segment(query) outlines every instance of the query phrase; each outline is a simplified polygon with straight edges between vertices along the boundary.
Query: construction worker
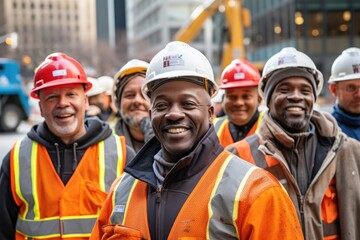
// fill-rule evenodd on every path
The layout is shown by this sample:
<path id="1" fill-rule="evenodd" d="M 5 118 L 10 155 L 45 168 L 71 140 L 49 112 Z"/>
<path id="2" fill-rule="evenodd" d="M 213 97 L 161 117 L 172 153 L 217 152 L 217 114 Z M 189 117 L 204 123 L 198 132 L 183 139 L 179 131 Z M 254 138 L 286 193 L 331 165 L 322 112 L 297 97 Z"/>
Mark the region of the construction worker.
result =
<path id="1" fill-rule="evenodd" d="M 225 90 L 223 101 L 223 107 L 226 115 L 215 119 L 214 124 L 216 132 L 223 147 L 225 147 L 250 135 L 254 134 L 259 125 L 262 116 L 258 110 L 259 105 L 261 101 L 261 98 L 258 93 L 257 88 L 260 78 L 260 73 L 252 64 L 245 60 L 234 59 L 223 71 L 221 77 L 221 84 L 220 88 Z"/>
<path id="2" fill-rule="evenodd" d="M 114 111 L 111 105 L 112 104 L 111 99 L 111 95 L 108 94 L 109 88 L 112 90 L 112 86 L 109 86 L 107 82 L 104 81 L 99 78 L 88 77 L 88 81 L 92 83 L 92 88 L 86 93 L 88 97 L 89 103 L 89 107 L 86 113 L 86 117 L 97 117 L 102 120 L 107 122 L 112 128 L 115 124 L 116 120 L 116 111 Z M 113 81 L 112 79 L 111 77 L 111 81 Z"/>
<path id="3" fill-rule="evenodd" d="M 115 126 L 115 131 L 117 134 L 125 136 L 127 145 L 131 147 L 136 152 L 138 152 L 147 140 L 154 136 L 149 118 L 149 104 L 142 94 L 141 89 L 142 86 L 145 82 L 145 74 L 148 66 L 148 62 L 136 59 L 132 59 L 125 64 L 114 76 L 115 82 L 113 95 L 115 105 L 118 109 L 118 119 Z"/>
<path id="4" fill-rule="evenodd" d="M 114 134 L 107 124 L 95 118 L 85 120 L 85 112 L 88 106 L 88 100 L 85 93 L 93 86 L 88 81 L 82 66 L 74 59 L 64 53 L 53 53 L 46 58 L 35 73 L 34 85 L 30 93 L 31 97 L 39 100 L 39 106 L 44 122 L 32 127 L 27 136 L 17 142 L 3 160 L 0 175 L 0 190 L 1 194 L 0 209 L 0 239 L 88 239 L 100 209 L 114 179 L 122 173 L 124 164 L 135 155 L 131 148 L 126 148 L 125 139 Z"/>
<path id="5" fill-rule="evenodd" d="M 345 134 L 360 141 L 360 48 L 351 47 L 343 51 L 341 55 L 337 57 L 332 66 L 330 79 L 329 80 L 329 87 L 330 91 L 336 98 L 336 103 L 334 106 L 332 114 L 336 119 L 339 126 Z"/>
<path id="6" fill-rule="evenodd" d="M 225 92 L 225 90 L 221 89 L 220 88 L 217 94 L 214 98 L 211 99 L 212 104 L 214 108 L 214 113 L 215 117 L 221 117 L 225 115 L 225 113 L 223 107 L 223 99 Z"/>
<path id="7" fill-rule="evenodd" d="M 323 87 L 323 76 L 314 63 L 308 56 L 294 48 L 289 47 L 283 49 L 272 57 L 266 62 L 259 86 L 259 91 L 269 110 L 265 113 L 257 133 L 227 147 L 227 149 L 244 159 L 272 173 L 282 183 L 292 200 L 302 225 L 303 234 L 307 240 L 320 239 L 360 239 L 360 213 L 360 179 L 359 175 L 360 163 L 360 143 L 342 133 L 333 117 L 329 114 L 320 112 L 314 109 L 314 104 Z"/>
<path id="8" fill-rule="evenodd" d="M 125 174 L 113 183 L 113 191 L 109 194 L 92 233 L 91 239 L 117 239 L 128 232 L 144 239 L 278 239 L 303 239 L 299 223 L 292 203 L 278 181 L 269 173 L 232 155 L 221 146 L 213 126 L 213 107 L 210 100 L 216 93 L 218 87 L 214 80 L 213 70 L 207 58 L 199 51 L 182 42 L 175 41 L 170 43 L 151 60 L 146 76 L 147 81 L 143 88 L 143 92 L 150 100 L 151 107 L 150 116 L 154 132 L 156 137 L 147 142 L 134 159 L 125 168 Z"/>

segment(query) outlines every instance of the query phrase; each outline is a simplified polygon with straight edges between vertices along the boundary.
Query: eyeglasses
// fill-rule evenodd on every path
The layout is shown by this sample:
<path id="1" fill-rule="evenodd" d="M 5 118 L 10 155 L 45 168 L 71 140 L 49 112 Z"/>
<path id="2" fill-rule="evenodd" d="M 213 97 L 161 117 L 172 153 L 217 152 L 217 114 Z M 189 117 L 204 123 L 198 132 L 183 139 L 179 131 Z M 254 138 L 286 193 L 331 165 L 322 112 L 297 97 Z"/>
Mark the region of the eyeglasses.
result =
<path id="1" fill-rule="evenodd" d="M 343 89 L 348 93 L 354 93 L 358 91 L 359 88 L 360 90 L 360 85 L 350 84 L 347 85 L 342 87 L 342 89 Z"/>

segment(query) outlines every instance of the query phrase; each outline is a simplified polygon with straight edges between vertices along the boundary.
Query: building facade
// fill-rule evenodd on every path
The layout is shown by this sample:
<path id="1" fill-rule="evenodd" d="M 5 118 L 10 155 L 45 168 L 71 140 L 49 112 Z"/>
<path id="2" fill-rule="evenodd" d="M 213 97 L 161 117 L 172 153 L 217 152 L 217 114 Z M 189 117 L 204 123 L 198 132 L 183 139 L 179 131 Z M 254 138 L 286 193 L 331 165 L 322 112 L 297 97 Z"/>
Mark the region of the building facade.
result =
<path id="1" fill-rule="evenodd" d="M 44 0 L 0 0 L 1 4 L 4 9 L 4 16 L 0 24 L 4 27 L 3 32 L 16 32 L 18 35 L 18 41 L 17 48 L 12 50 L 13 51 L 11 55 L 15 58 L 21 58 L 25 56 L 31 57 L 31 63 L 32 67 L 44 60 L 47 55 L 55 51 L 60 51 L 82 59 L 84 55 L 88 55 L 96 50 L 96 36 L 97 32 L 96 27 L 96 9 L 95 0 L 89 0 L 85 1 L 79 0 L 54 0 L 50 1 Z"/>
<path id="2" fill-rule="evenodd" d="M 339 54 L 345 49 L 352 46 L 360 47 L 360 1 L 354 0 L 346 0 L 342 1 L 332 0 L 244 0 L 244 6 L 250 9 L 252 20 L 252 24 L 250 28 L 246 30 L 247 42 L 247 55 L 248 59 L 254 62 L 264 62 L 283 47 L 292 46 L 309 55 L 323 74 L 326 82 L 330 75 L 332 63 Z M 327 87 L 324 87 L 322 95 L 327 95 Z"/>

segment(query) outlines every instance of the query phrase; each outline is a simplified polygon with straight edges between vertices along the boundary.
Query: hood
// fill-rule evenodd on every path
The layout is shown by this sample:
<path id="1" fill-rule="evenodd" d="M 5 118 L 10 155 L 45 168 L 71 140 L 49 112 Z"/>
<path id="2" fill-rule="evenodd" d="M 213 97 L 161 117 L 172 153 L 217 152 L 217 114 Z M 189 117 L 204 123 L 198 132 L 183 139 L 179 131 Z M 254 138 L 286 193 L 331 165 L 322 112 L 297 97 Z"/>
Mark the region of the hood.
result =
<path id="1" fill-rule="evenodd" d="M 294 143 L 294 139 L 290 137 L 282 127 L 278 123 L 273 120 L 267 111 L 264 115 L 263 121 L 260 125 L 260 130 L 262 134 L 261 138 L 264 142 L 264 139 L 270 139 L 274 138 L 281 142 L 286 146 L 291 147 Z M 315 127 L 317 132 L 321 137 L 326 138 L 335 138 L 339 133 L 339 129 L 336 122 L 335 118 L 331 114 L 314 110 L 312 115 L 310 121 Z"/>
<path id="2" fill-rule="evenodd" d="M 29 133 L 27 134 L 29 138 L 43 145 L 47 148 L 55 148 L 55 143 L 62 147 L 67 148 L 73 145 L 76 143 L 78 149 L 83 149 L 87 148 L 87 147 L 107 138 L 108 136 L 112 134 L 112 131 L 107 123 L 100 120 L 94 117 L 95 118 L 89 118 L 85 119 L 86 134 L 74 142 L 68 144 L 64 144 L 61 139 L 52 133 L 47 126 L 46 122 L 43 122 L 37 125 L 33 126 Z"/>
<path id="3" fill-rule="evenodd" d="M 172 178 L 172 181 L 180 181 L 183 179 L 187 179 L 206 168 L 224 149 L 220 144 L 214 128 L 211 125 L 207 132 L 188 155 L 181 158 L 171 170 L 166 177 L 166 179 Z M 156 185 L 156 178 L 153 169 L 154 156 L 161 150 L 161 143 L 154 137 L 149 140 L 135 157 L 125 168 L 125 172 L 127 172 L 136 178 L 146 182 L 155 187 Z"/>

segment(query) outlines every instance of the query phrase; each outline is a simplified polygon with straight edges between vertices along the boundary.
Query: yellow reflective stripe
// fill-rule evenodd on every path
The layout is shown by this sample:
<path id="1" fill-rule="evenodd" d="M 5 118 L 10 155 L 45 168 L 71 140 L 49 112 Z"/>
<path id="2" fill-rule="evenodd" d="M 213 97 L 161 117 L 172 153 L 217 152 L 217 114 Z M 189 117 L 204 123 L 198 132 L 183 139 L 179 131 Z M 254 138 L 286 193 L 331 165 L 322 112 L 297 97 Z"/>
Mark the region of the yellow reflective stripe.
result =
<path id="1" fill-rule="evenodd" d="M 249 177 L 256 168 L 254 167 L 253 167 L 248 170 L 243 178 L 239 187 L 236 193 L 236 195 L 234 203 L 234 209 L 232 218 L 233 222 L 233 226 L 234 226 L 236 230 L 236 234 L 239 236 L 240 236 L 238 227 L 237 226 L 236 221 L 238 218 L 238 208 L 239 204 L 238 204 L 240 200 L 240 196 Z"/>
<path id="2" fill-rule="evenodd" d="M 122 165 L 123 167 L 122 161 L 126 161 L 126 159 L 123 159 L 122 145 L 121 144 L 120 138 L 115 135 L 115 139 L 117 148 L 118 159 L 117 164 L 117 168 L 116 170 L 117 174 L 121 174 L 119 173 L 123 172 Z"/>
<path id="3" fill-rule="evenodd" d="M 23 201 L 25 205 L 25 209 L 23 215 L 24 216 L 26 216 L 27 213 L 29 208 L 28 203 L 23 196 L 20 187 L 20 163 L 19 152 L 21 141 L 17 141 L 14 147 L 14 173 L 16 192 L 19 198 Z"/>
<path id="4" fill-rule="evenodd" d="M 23 219 L 22 217 L 19 217 L 17 221 L 17 231 L 23 235 L 30 237 L 42 239 L 42 238 L 46 238 L 57 237 L 61 236 L 65 238 L 74 237 L 90 237 L 92 229 L 97 219 L 98 215 L 87 215 L 85 216 L 78 216 L 64 217 L 60 218 L 58 217 L 54 217 L 36 220 Z"/>
<path id="5" fill-rule="evenodd" d="M 209 224 L 209 219 L 213 216 L 213 212 L 211 204 L 211 198 L 212 200 L 217 190 L 219 184 L 222 179 L 224 172 L 229 162 L 233 157 L 233 155 L 229 155 L 224 162 L 221 167 L 217 176 L 217 178 L 211 194 L 210 196 L 210 200 L 208 204 L 208 209 L 209 215 L 208 224 L 206 230 L 206 239 L 210 239 L 209 230 L 210 225 Z"/>
<path id="6" fill-rule="evenodd" d="M 38 147 L 38 143 L 34 141 L 33 141 L 31 153 L 31 171 L 32 187 L 32 191 L 34 202 L 33 210 L 34 214 L 34 219 L 38 219 L 40 218 L 39 201 L 37 193 L 37 159 Z"/>
<path id="7" fill-rule="evenodd" d="M 102 141 L 98 143 L 99 159 L 99 181 L 100 189 L 105 192 L 105 160 L 104 145 L 104 141 Z"/>
<path id="8" fill-rule="evenodd" d="M 258 132 L 260 125 L 261 122 L 264 116 L 264 111 L 263 111 L 259 113 L 259 118 L 258 116 L 257 124 L 255 132 L 258 133 Z"/>
<path id="9" fill-rule="evenodd" d="M 139 180 L 137 179 L 136 178 L 131 187 L 130 193 L 128 199 L 131 199 L 133 192 Z M 124 214 L 124 218 L 123 218 L 125 222 L 125 219 L 127 219 L 128 209 L 126 206 Z"/>

